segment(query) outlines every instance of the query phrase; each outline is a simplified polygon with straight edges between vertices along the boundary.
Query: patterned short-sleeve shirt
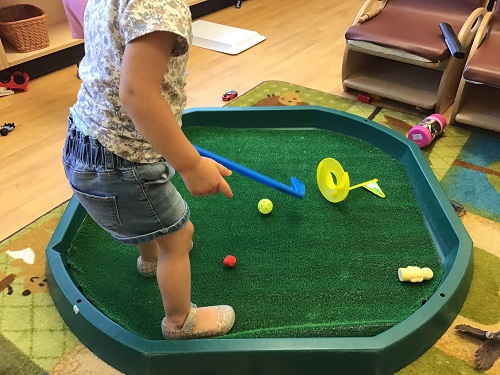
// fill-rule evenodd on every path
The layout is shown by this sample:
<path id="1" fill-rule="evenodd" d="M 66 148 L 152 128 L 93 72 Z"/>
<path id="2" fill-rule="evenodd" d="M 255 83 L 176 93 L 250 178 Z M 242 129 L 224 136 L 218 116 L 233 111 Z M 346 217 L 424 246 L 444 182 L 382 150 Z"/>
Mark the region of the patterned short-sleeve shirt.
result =
<path id="1" fill-rule="evenodd" d="M 85 35 L 85 56 L 79 67 L 79 74 L 82 82 L 77 101 L 71 109 L 71 113 L 79 118 L 86 128 L 82 130 L 97 137 L 100 142 L 114 153 L 130 161 L 142 163 L 150 163 L 162 159 L 161 155 L 145 140 L 123 108 L 119 95 L 120 71 L 125 45 L 136 38 L 155 31 L 167 31 L 178 35 L 168 65 L 168 69 L 159 88 L 162 95 L 170 105 L 180 125 L 182 113 L 186 104 L 186 68 L 190 45 L 192 41 L 191 14 L 186 0 L 90 0 L 85 11 L 84 31 Z"/>

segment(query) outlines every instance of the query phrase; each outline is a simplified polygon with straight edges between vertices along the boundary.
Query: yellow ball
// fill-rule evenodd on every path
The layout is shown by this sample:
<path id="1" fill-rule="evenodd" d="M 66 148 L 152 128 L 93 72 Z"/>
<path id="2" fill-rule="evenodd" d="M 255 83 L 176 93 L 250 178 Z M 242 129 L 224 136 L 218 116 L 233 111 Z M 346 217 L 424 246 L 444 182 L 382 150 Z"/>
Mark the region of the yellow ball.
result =
<path id="1" fill-rule="evenodd" d="M 268 214 L 272 211 L 273 207 L 273 203 L 268 199 L 263 199 L 259 201 L 258 205 L 258 209 L 260 213 L 264 214 Z"/>

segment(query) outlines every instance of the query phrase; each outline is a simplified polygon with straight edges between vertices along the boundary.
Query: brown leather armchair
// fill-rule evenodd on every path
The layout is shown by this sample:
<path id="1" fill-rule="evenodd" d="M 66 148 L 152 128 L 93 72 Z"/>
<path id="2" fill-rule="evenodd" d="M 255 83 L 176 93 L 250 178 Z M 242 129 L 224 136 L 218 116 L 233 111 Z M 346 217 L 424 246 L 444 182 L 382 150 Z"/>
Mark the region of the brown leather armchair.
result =
<path id="1" fill-rule="evenodd" d="M 500 49 L 500 5 L 498 1 L 491 12 L 487 13 L 477 33 L 470 52 L 469 59 L 465 67 L 460 83 L 450 119 L 451 123 L 459 122 L 500 132 L 500 60 L 498 56 Z"/>
<path id="2" fill-rule="evenodd" d="M 451 55 L 439 26 L 443 22 L 448 23 L 454 30 L 467 56 L 482 19 L 487 11 L 485 7 L 487 0 L 368 0 L 360 10 L 353 24 L 347 31 L 342 73 L 343 86 L 345 91 L 352 89 L 390 99 L 439 113 L 443 113 L 450 107 L 454 100 L 466 59 L 457 59 Z"/>

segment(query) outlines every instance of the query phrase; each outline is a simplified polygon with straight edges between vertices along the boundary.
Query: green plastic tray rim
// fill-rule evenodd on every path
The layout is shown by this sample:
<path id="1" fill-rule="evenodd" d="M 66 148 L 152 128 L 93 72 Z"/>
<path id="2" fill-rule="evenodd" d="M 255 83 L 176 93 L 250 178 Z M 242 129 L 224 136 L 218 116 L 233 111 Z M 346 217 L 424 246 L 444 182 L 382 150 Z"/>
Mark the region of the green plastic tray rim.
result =
<path id="1" fill-rule="evenodd" d="M 201 108 L 187 110 L 183 116 L 183 126 L 200 126 L 270 128 L 321 128 L 352 136 L 369 142 L 402 162 L 406 169 L 445 270 L 443 279 L 437 290 L 420 309 L 399 324 L 376 336 L 361 337 L 247 339 L 207 339 L 183 341 L 146 340 L 124 329 L 107 318 L 88 301 L 74 284 L 68 272 L 65 254 L 86 213 L 74 196 L 70 201 L 46 250 L 50 291 L 58 311 L 72 331 L 91 351 L 117 369 L 128 374 L 189 374 L 193 373 L 216 374 L 230 373 L 247 374 L 273 374 L 277 373 L 298 374 L 326 373 L 359 374 L 390 374 L 404 367 L 420 356 L 437 341 L 457 316 L 466 298 L 472 277 L 472 241 L 462 224 L 418 147 L 403 136 L 370 120 L 335 110 L 316 106 L 299 107 Z"/>

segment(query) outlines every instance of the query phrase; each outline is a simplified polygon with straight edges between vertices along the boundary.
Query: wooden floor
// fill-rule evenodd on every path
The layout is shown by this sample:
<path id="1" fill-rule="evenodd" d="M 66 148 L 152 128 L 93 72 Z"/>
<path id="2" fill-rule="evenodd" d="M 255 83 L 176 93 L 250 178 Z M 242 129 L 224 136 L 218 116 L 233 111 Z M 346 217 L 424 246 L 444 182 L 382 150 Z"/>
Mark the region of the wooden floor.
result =
<path id="1" fill-rule="evenodd" d="M 244 2 L 240 9 L 230 7 L 202 18 L 209 21 L 256 31 L 268 39 L 238 55 L 233 56 L 199 48 L 193 47 L 188 68 L 188 107 L 222 107 L 221 94 L 232 89 L 242 93 L 267 80 L 280 80 L 343 96 L 341 82 L 341 67 L 344 45 L 344 32 L 351 25 L 364 0 L 350 0 L 335 2 L 323 0 L 312 0 L 301 2 L 284 2 L 280 0 L 250 0 Z M 17 128 L 6 137 L 0 137 L 0 240 L 6 238 L 71 197 L 71 191 L 64 176 L 60 158 L 67 125 L 66 120 L 68 109 L 74 102 L 80 83 L 76 76 L 76 67 L 72 66 L 29 82 L 29 91 L 0 98 L 0 123 L 14 122 Z"/>

